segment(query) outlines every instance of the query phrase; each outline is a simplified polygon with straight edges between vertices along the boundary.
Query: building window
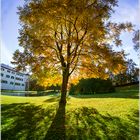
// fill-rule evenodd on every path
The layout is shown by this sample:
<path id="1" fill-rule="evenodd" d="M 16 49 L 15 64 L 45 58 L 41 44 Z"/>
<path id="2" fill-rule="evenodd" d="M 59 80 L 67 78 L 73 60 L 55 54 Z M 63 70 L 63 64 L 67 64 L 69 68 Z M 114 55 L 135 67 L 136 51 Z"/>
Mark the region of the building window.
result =
<path id="1" fill-rule="evenodd" d="M 16 77 L 16 80 L 23 81 L 23 79 Z"/>
<path id="2" fill-rule="evenodd" d="M 1 73 L 1 77 L 5 76 L 3 75 L 5 74 Z"/>
<path id="3" fill-rule="evenodd" d="M 1 80 L 1 83 L 7 83 L 5 84 L 9 83 L 5 80 Z"/>
<path id="4" fill-rule="evenodd" d="M 24 86 L 24 84 L 21 85 Z"/>
<path id="5" fill-rule="evenodd" d="M 15 83 L 15 85 L 20 86 L 20 83 Z"/>
<path id="6" fill-rule="evenodd" d="M 4 71 L 4 68 L 1 68 L 1 71 Z"/>
<path id="7" fill-rule="evenodd" d="M 11 79 L 14 79 L 14 76 L 11 76 Z"/>
<path id="8" fill-rule="evenodd" d="M 11 82 L 9 83 L 12 85 L 15 83 Z"/>
<path id="9" fill-rule="evenodd" d="M 10 75 L 6 75 L 6 78 L 10 78 Z"/>
<path id="10" fill-rule="evenodd" d="M 16 80 L 19 80 L 21 78 L 16 77 Z"/>
<path id="11" fill-rule="evenodd" d="M 7 70 L 8 73 L 10 73 L 10 70 Z"/>
<path id="12" fill-rule="evenodd" d="M 23 78 L 23 75 L 19 73 L 17 73 L 18 76 L 22 76 Z"/>

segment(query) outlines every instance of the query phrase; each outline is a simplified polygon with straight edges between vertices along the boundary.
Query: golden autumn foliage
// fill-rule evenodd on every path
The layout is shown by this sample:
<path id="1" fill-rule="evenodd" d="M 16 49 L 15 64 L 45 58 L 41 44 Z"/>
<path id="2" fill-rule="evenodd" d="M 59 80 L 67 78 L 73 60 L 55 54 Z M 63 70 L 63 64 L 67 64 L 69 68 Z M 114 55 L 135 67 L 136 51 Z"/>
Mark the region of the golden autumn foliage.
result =
<path id="1" fill-rule="evenodd" d="M 119 37 L 122 31 L 131 30 L 132 26 L 130 23 L 120 24 L 113 23 L 109 20 L 112 12 L 113 12 L 113 7 L 117 5 L 117 0 L 26 0 L 24 6 L 18 8 L 18 12 L 21 25 L 19 40 L 19 44 L 25 51 L 21 51 L 17 50 L 14 54 L 13 59 L 13 63 L 17 65 L 19 69 L 26 70 L 26 66 L 29 66 L 31 70 L 38 78 L 41 83 L 46 85 L 58 82 L 62 79 L 62 89 L 66 89 L 61 92 L 66 92 L 68 80 L 71 75 L 70 80 L 74 82 L 81 78 L 92 77 L 98 78 L 99 77 L 103 78 L 107 78 L 110 71 L 114 73 L 117 73 L 126 68 L 125 67 L 124 56 L 125 56 L 124 52 L 115 52 L 109 44 L 110 41 L 113 41 L 117 46 L 121 45 L 121 41 Z"/>

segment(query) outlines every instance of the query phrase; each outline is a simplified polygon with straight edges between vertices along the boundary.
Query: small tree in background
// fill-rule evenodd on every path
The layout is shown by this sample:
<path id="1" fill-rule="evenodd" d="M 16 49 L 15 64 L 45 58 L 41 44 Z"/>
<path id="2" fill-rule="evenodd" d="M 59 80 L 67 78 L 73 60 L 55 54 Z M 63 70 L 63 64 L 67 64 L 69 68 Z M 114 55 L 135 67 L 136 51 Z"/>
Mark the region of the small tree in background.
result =
<path id="1" fill-rule="evenodd" d="M 134 44 L 134 48 L 136 52 L 137 51 L 139 50 L 139 44 L 140 46 L 139 42 L 140 43 L 139 39 L 140 41 L 139 34 L 140 34 L 139 30 L 137 30 L 134 32 L 134 36 L 132 40 Z"/>
<path id="2" fill-rule="evenodd" d="M 66 105 L 66 96 L 68 84 L 69 80 L 78 79 L 89 77 L 94 77 L 96 78 L 101 77 L 106 79 L 108 76 L 108 72 L 110 71 L 116 74 L 121 70 L 125 68 L 124 56 L 125 56 L 123 51 L 119 52 L 115 52 L 109 44 L 110 41 L 113 41 L 117 46 L 121 45 L 120 35 L 121 31 L 131 30 L 133 26 L 129 23 L 124 24 L 122 23 L 117 24 L 113 23 L 109 20 L 113 11 L 113 7 L 117 5 L 117 0 L 50 0 L 26 0 L 24 6 L 18 8 L 18 12 L 21 25 L 19 40 L 19 44 L 23 49 L 23 51 L 16 50 L 13 57 L 13 64 L 16 64 L 18 69 L 26 70 L 28 65 L 33 73 L 38 78 L 38 82 L 43 85 L 51 84 L 55 84 L 59 82 L 63 83 L 62 84 L 61 91 L 61 98 L 60 103 Z"/>
<path id="3" fill-rule="evenodd" d="M 123 85 L 129 83 L 138 82 L 139 73 L 139 69 L 135 66 L 137 66 L 136 63 L 134 63 L 132 59 L 128 59 L 126 65 L 126 70 L 122 72 L 118 73 L 120 74 L 115 75 L 111 74 L 110 78 L 115 85 Z"/>
<path id="4" fill-rule="evenodd" d="M 46 88 L 38 84 L 37 85 L 37 80 L 35 79 L 30 79 L 29 82 L 29 90 L 32 91 L 41 91 L 46 90 Z"/>

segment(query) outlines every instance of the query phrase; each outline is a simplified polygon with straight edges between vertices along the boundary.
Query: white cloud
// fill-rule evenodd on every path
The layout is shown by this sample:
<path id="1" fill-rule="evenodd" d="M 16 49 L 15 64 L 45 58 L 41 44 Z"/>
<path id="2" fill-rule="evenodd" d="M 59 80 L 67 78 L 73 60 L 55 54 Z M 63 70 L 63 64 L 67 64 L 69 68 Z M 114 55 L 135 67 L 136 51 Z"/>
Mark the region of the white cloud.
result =
<path id="1" fill-rule="evenodd" d="M 118 23 L 122 23 L 131 22 L 134 26 L 135 24 L 135 28 L 134 29 L 140 28 L 139 22 L 140 20 L 138 13 L 139 13 L 139 9 L 140 7 L 138 7 L 138 3 L 135 1 L 136 2 L 129 0 L 119 0 L 118 7 L 115 8 L 115 13 L 112 14 L 111 21 Z M 119 37 L 122 39 L 122 43 L 123 43 L 122 47 L 118 48 L 121 50 L 122 49 L 126 50 L 124 51 L 129 54 L 127 57 L 128 58 L 132 58 L 138 65 L 138 59 L 137 52 L 134 51 L 133 47 L 134 45 L 132 41 L 133 36 L 133 32 L 129 33 L 131 32 L 122 32 L 121 36 Z"/>
<path id="2" fill-rule="evenodd" d="M 115 8 L 115 12 L 116 13 L 112 14 L 112 18 L 111 19 L 116 22 L 132 22 L 133 24 L 138 26 L 139 24 L 139 17 L 138 13 L 139 9 L 138 6 L 134 6 L 128 3 L 127 4 L 125 3 L 119 3 L 119 6 Z"/>

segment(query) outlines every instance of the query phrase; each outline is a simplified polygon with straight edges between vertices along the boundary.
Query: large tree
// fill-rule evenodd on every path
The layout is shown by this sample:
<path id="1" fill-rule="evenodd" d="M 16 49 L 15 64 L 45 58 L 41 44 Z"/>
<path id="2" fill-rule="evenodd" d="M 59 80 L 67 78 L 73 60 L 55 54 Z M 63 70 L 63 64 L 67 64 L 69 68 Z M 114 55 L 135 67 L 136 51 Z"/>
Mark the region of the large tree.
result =
<path id="1" fill-rule="evenodd" d="M 69 79 L 75 79 L 78 77 L 86 78 L 84 77 L 92 77 L 96 78 L 98 77 L 107 78 L 109 70 L 116 73 L 123 69 L 125 64 L 124 59 L 124 52 L 115 52 L 109 44 L 112 40 L 117 46 L 121 45 L 120 35 L 121 31 L 131 30 L 132 26 L 130 23 L 118 23 L 120 24 L 113 23 L 109 20 L 113 11 L 113 7 L 117 5 L 117 0 L 26 0 L 24 6 L 18 8 L 18 12 L 21 25 L 19 40 L 19 44 L 23 49 L 22 51 L 16 50 L 13 57 L 13 63 L 17 65 L 18 69 L 26 70 L 28 66 L 32 72 L 38 77 L 42 84 L 53 83 L 58 82 L 62 78 L 61 98 L 60 103 L 66 105 L 66 96 L 68 83 Z"/>

